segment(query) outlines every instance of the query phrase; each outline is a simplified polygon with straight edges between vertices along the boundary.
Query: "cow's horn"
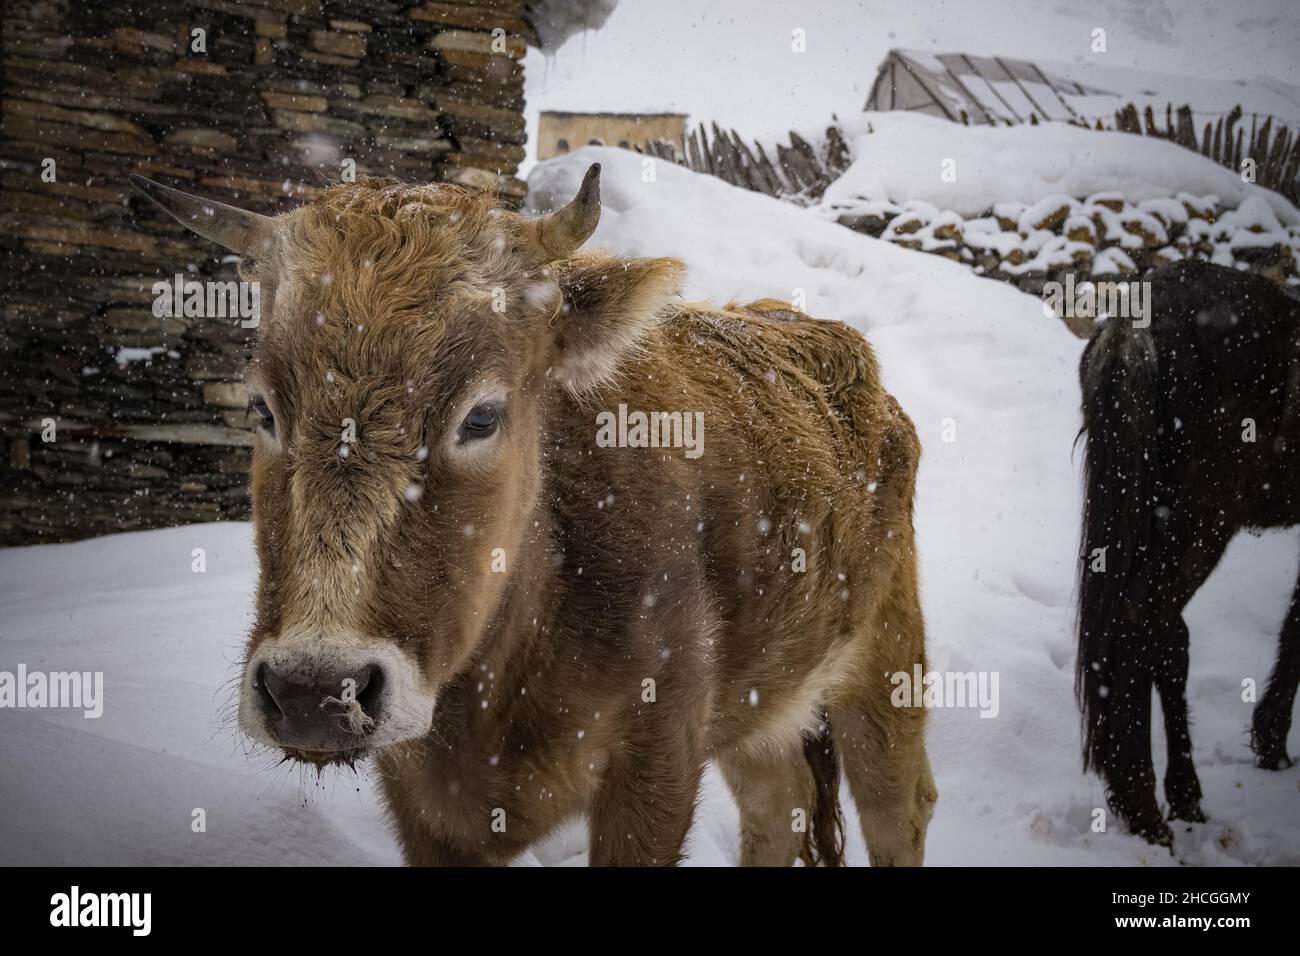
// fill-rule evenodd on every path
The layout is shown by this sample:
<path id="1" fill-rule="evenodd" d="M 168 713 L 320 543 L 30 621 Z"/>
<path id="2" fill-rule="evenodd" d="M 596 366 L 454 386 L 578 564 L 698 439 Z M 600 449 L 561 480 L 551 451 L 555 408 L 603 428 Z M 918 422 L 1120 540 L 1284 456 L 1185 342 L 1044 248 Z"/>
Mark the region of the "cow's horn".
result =
<path id="1" fill-rule="evenodd" d="M 212 200 L 205 199 L 158 183 L 133 173 L 129 178 L 132 185 L 193 232 L 236 253 L 254 258 L 260 257 L 272 235 L 272 218 Z"/>
<path id="2" fill-rule="evenodd" d="M 601 213 L 600 192 L 600 163 L 590 165 L 575 199 L 557 211 L 525 221 L 545 262 L 549 262 L 564 258 L 575 252 L 595 232 Z"/>

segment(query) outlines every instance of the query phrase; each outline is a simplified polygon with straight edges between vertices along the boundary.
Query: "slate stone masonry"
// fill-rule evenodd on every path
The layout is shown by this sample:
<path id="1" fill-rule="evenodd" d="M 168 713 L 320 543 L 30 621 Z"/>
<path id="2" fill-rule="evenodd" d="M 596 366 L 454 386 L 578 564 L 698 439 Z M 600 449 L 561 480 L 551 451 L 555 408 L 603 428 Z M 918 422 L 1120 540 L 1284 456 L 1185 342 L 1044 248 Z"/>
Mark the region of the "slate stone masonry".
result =
<path id="1" fill-rule="evenodd" d="M 127 185 L 130 172 L 266 214 L 284 210 L 345 175 L 344 160 L 354 160 L 356 173 L 495 189 L 510 203 L 522 201 L 526 186 L 514 175 L 525 154 L 522 56 L 535 38 L 523 0 L 421 3 L 339 0 L 5 0 L 3 30 L 3 121 L 0 127 L 0 280 L 3 290 L 0 318 L 0 545 L 68 540 L 109 532 L 246 516 L 251 442 L 240 375 L 254 331 L 231 319 L 154 317 L 152 284 L 180 273 L 197 280 L 236 280 L 234 258 L 183 230 Z"/>

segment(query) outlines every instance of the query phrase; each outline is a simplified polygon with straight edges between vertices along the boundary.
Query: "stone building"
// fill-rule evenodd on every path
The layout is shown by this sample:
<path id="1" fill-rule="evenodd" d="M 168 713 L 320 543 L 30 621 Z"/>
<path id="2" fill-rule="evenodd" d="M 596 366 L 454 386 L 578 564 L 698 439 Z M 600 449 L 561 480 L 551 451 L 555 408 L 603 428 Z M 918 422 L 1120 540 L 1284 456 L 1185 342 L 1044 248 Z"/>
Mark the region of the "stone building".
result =
<path id="1" fill-rule="evenodd" d="M 679 153 L 683 151 L 687 115 L 672 113 L 619 113 L 597 112 L 592 113 L 545 111 L 540 114 L 537 151 L 537 159 L 545 160 L 584 146 L 595 144 L 628 148 L 659 141 L 671 143 Z"/>
<path id="2" fill-rule="evenodd" d="M 561 42 L 568 27 L 549 20 L 546 0 L 445 0 L 425 3 L 348 0 L 95 0 L 7 0 L 3 14 L 4 116 L 0 139 L 3 374 L 0 385 L 0 544 L 63 540 L 114 531 L 246 516 L 250 444 L 241 374 L 253 330 L 234 320 L 154 316 L 152 285 L 180 274 L 196 280 L 235 279 L 233 258 L 187 232 L 127 186 L 132 172 L 262 213 L 280 212 L 351 172 L 496 189 L 510 203 L 523 200 L 526 185 L 514 175 L 525 154 L 522 57 L 541 32 Z M 578 29 L 598 24 L 611 5 L 604 0 Z M 566 23 L 580 5 L 561 5 Z"/>

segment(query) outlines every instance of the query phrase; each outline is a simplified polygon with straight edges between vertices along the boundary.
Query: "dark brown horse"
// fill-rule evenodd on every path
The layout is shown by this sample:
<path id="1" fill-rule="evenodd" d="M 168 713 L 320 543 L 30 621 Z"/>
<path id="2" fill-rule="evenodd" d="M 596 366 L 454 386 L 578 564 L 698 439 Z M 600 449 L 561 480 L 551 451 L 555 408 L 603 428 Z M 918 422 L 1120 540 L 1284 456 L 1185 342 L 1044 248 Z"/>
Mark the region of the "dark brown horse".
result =
<path id="1" fill-rule="evenodd" d="M 1102 774 L 1110 808 L 1148 841 L 1169 845 L 1174 837 L 1157 804 L 1150 738 L 1151 694 L 1158 691 L 1167 735 L 1168 767 L 1164 783 L 1170 819 L 1202 821 L 1201 790 L 1192 758 L 1186 690 L 1189 635 L 1181 613 L 1240 529 L 1290 526 L 1300 523 L 1300 304 L 1265 278 L 1192 260 L 1152 274 L 1150 327 L 1122 318 L 1107 319 L 1088 344 L 1080 365 L 1086 458 L 1076 689 L 1083 716 L 1085 766 Z M 1300 583 L 1282 629 L 1276 665 L 1254 714 L 1250 741 L 1260 767 L 1289 767 L 1285 744 L 1300 675 Z"/>

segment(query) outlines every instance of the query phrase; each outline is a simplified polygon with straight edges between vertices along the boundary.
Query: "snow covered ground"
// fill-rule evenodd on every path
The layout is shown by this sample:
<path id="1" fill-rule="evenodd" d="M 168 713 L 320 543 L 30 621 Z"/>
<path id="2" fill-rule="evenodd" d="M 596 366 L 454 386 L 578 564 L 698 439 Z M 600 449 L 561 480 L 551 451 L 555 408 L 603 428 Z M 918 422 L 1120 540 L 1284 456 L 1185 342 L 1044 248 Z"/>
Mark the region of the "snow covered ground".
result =
<path id="1" fill-rule="evenodd" d="M 1072 598 L 1079 503 L 1077 464 L 1070 453 L 1078 422 L 1074 367 L 1082 346 L 1033 299 L 1005 284 L 978 279 L 961 266 L 858 235 L 796 207 L 661 163 L 654 182 L 642 182 L 641 157 L 618 150 L 586 149 L 533 170 L 534 197 L 571 196 L 590 161 L 603 163 L 604 214 L 593 244 L 634 255 L 677 255 L 690 266 L 689 298 L 805 297 L 808 313 L 845 321 L 866 332 L 879 353 L 887 383 L 915 421 L 925 447 L 916 506 L 932 667 L 999 673 L 999 713 L 986 720 L 975 710 L 933 711 L 929 751 L 941 795 L 926 849 L 931 865 L 1300 863 L 1300 767 L 1274 774 L 1253 768 L 1246 738 L 1251 706 L 1240 701 L 1243 678 L 1265 679 L 1296 572 L 1296 532 L 1241 537 L 1188 611 L 1192 642 L 1189 694 L 1196 757 L 1212 822 L 1181 832 L 1174 857 L 1120 832 L 1091 833 L 1092 810 L 1102 805 L 1100 785 L 1079 770 L 1077 717 L 1072 698 Z M 368 774 L 328 773 L 321 779 L 247 750 L 233 730 L 231 682 L 250 614 L 255 569 L 248 526 L 227 523 L 121 535 L 74 544 L 0 551 L 0 669 L 104 671 L 105 711 L 99 720 L 51 710 L 0 710 L 0 863 L 393 863 L 399 861 Z M 689 848 L 692 865 L 732 864 L 738 859 L 738 817 L 718 775 L 707 776 Z M 577 820 L 519 862 L 572 865 L 584 861 L 584 826 Z M 865 848 L 855 830 L 850 835 L 850 862 L 865 863 Z M 192 572 L 193 548 L 206 551 L 206 573 Z M 190 830 L 195 808 L 206 810 L 206 833 Z"/>

